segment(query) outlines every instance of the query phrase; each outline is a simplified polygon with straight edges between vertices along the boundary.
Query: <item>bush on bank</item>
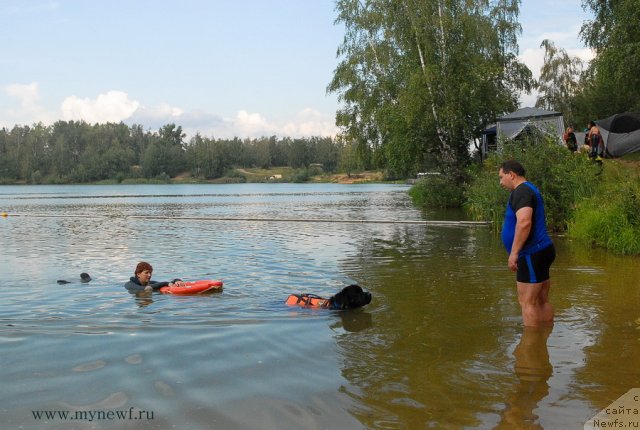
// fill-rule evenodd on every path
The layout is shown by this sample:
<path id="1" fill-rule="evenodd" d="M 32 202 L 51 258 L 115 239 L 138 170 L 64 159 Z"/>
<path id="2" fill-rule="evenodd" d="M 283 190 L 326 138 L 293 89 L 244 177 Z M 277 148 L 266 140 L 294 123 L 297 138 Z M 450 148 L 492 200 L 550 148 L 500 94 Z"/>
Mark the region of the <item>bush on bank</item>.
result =
<path id="1" fill-rule="evenodd" d="M 431 177 L 421 180 L 410 189 L 409 193 L 415 205 L 429 208 L 464 207 L 473 219 L 481 221 L 491 221 L 496 230 L 500 228 L 503 221 L 505 208 L 509 193 L 499 185 L 498 173 L 500 164 L 507 159 L 515 159 L 521 162 L 525 168 L 527 179 L 536 185 L 543 194 L 549 229 L 554 232 L 565 232 L 579 201 L 590 198 L 595 192 L 602 166 L 591 161 L 583 154 L 575 154 L 553 142 L 535 140 L 529 138 L 513 143 L 506 143 L 501 152 L 491 154 L 482 165 L 473 165 L 468 172 L 468 182 L 462 187 L 442 176 Z"/>
<path id="2" fill-rule="evenodd" d="M 630 170 L 615 161 L 606 161 L 602 178 L 597 187 L 597 192 L 589 198 L 579 203 L 574 216 L 569 225 L 569 236 L 580 241 L 607 248 L 619 253 L 632 255 L 640 254 L 640 178 L 629 175 Z"/>
<path id="3" fill-rule="evenodd" d="M 499 186 L 498 173 L 500 164 L 507 159 L 517 159 L 525 167 L 527 179 L 539 188 L 545 200 L 545 206 L 549 230 L 553 232 L 566 232 L 574 239 L 626 254 L 640 254 L 640 174 L 635 167 L 626 167 L 615 160 L 605 160 L 603 164 L 594 163 L 584 154 L 574 154 L 552 142 L 537 143 L 525 140 L 505 145 L 502 152 L 493 154 L 481 165 L 473 165 L 469 172 L 469 182 L 463 187 L 457 187 L 442 177 L 420 181 L 409 192 L 415 204 L 426 207 L 464 207 L 474 220 L 491 221 L 495 231 L 500 230 L 504 217 L 505 207 L 509 193 Z"/>
<path id="4" fill-rule="evenodd" d="M 515 143 L 505 144 L 502 152 L 491 155 L 476 174 L 472 174 L 472 180 L 465 192 L 466 200 L 464 206 L 474 219 L 493 221 L 495 229 L 500 228 L 503 220 L 505 207 L 509 193 L 500 187 L 498 176 L 499 167 L 502 162 L 509 159 L 518 160 L 526 169 L 526 178 L 540 189 L 544 199 L 548 229 L 553 232 L 565 232 L 579 201 L 592 197 L 596 191 L 601 165 L 593 162 L 584 154 L 575 154 L 552 142 L 533 143 L 526 140 Z"/>
<path id="5" fill-rule="evenodd" d="M 431 208 L 442 208 L 461 207 L 464 202 L 464 189 L 450 180 L 443 176 L 437 175 L 433 175 L 419 181 L 409 190 L 409 194 L 415 206 Z"/>

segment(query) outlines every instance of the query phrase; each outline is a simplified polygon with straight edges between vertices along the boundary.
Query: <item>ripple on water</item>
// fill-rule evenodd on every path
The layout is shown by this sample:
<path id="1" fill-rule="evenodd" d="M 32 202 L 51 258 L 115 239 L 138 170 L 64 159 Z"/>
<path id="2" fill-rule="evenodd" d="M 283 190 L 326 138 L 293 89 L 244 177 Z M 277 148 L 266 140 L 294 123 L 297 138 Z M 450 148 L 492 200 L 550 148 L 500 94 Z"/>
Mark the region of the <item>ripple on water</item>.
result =
<path id="1" fill-rule="evenodd" d="M 92 362 L 79 365 L 72 368 L 72 371 L 77 372 L 87 372 L 95 370 L 100 369 L 106 366 L 106 362 L 103 360 L 98 360 Z"/>
<path id="2" fill-rule="evenodd" d="M 134 355 L 127 356 L 125 359 L 126 362 L 133 365 L 141 364 L 143 361 L 143 359 L 141 355 L 139 354 L 132 354 Z"/>
<path id="3" fill-rule="evenodd" d="M 70 409 L 131 408 L 156 411 L 156 427 L 251 428 L 411 428 L 440 427 L 491 428 L 521 405 L 531 406 L 543 427 L 577 428 L 591 412 L 640 376 L 633 362 L 640 352 L 636 320 L 640 306 L 634 284 L 639 275 L 636 262 L 562 247 L 563 240 L 558 237 L 558 257 L 553 269 L 552 300 L 557 311 L 557 323 L 548 340 L 548 357 L 554 373 L 547 381 L 548 395 L 533 406 L 521 393 L 514 354 L 521 338 L 521 321 L 512 274 L 505 269 L 505 251 L 489 231 L 465 228 L 355 223 L 236 222 L 205 219 L 211 217 L 301 218 L 419 220 L 432 215 L 413 209 L 404 186 L 265 186 L 248 184 L 236 186 L 188 186 L 22 187 L 1 189 L 0 205 L 22 213 L 60 216 L 12 217 L 2 220 L 0 272 L 4 276 L 0 291 L 0 348 L 5 348 L 0 376 L 11 428 L 32 426 L 24 418 L 31 409 L 57 409 L 61 404 Z M 130 296 L 122 286 L 140 259 L 154 264 L 154 279 L 224 279 L 226 289 L 220 294 L 200 297 Z M 284 298 L 293 291 L 330 295 L 354 281 L 372 291 L 374 299 L 363 313 L 328 313 L 282 306 Z M 80 272 L 88 272 L 93 279 L 88 285 L 78 282 Z M 71 283 L 58 286 L 57 279 L 67 279 Z"/>
<path id="4" fill-rule="evenodd" d="M 124 407 L 130 399 L 124 392 L 116 392 L 109 395 L 105 398 L 93 403 L 82 405 L 66 403 L 61 401 L 60 405 L 72 411 L 101 410 L 110 410 Z"/>

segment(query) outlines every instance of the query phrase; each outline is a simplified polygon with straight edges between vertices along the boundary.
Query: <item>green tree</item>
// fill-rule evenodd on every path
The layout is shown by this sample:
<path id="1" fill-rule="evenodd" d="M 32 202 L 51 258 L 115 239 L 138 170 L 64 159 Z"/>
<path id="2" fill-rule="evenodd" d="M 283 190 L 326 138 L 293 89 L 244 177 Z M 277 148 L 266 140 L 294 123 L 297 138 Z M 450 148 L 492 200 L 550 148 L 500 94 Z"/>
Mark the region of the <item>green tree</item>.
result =
<path id="1" fill-rule="evenodd" d="M 184 139 L 186 135 L 183 131 L 181 126 L 177 126 L 172 123 L 164 126 L 160 128 L 159 133 L 160 139 L 164 141 L 168 144 L 181 148 L 183 148 L 184 144 Z"/>
<path id="2" fill-rule="evenodd" d="M 266 138 L 262 138 L 255 141 L 253 147 L 253 151 L 255 154 L 255 160 L 256 166 L 265 169 L 269 169 L 272 165 L 272 159 L 270 149 L 270 140 Z"/>
<path id="3" fill-rule="evenodd" d="M 86 161 L 84 158 L 88 152 L 87 148 L 90 146 L 91 140 L 92 127 L 83 121 L 58 121 L 53 124 L 49 143 L 52 159 L 51 174 L 61 178 L 68 177 L 70 172 L 75 168 Z"/>
<path id="4" fill-rule="evenodd" d="M 10 182 L 15 181 L 18 177 L 18 173 L 16 168 L 17 164 L 15 151 L 13 149 L 11 132 L 5 128 L 0 129 L 0 180 Z"/>
<path id="5" fill-rule="evenodd" d="M 348 139 L 368 145 L 376 153 L 382 150 L 383 154 L 373 158 L 386 166 L 393 176 L 405 176 L 420 171 L 426 159 L 433 159 L 451 179 L 460 182 L 469 159 L 468 144 L 498 114 L 514 109 L 517 105 L 517 95 L 520 90 L 530 91 L 532 83 L 531 72 L 517 60 L 517 35 L 520 30 L 517 20 L 519 0 L 488 2 L 480 0 L 374 0 L 364 3 L 360 0 L 337 0 L 337 22 L 345 24 L 346 36 L 337 53 L 341 59 L 327 91 L 337 93 L 344 106 L 337 114 L 336 121 Z"/>
<path id="6" fill-rule="evenodd" d="M 565 121 L 570 124 L 575 122 L 574 105 L 573 105 L 579 86 L 579 80 L 582 69 L 582 61 L 577 57 L 571 57 L 563 48 L 557 48 L 553 42 L 548 39 L 544 39 L 540 46 L 545 48 L 544 64 L 541 69 L 540 77 L 538 81 L 538 90 L 540 94 L 536 102 L 536 107 L 560 112 L 564 113 Z"/>
<path id="7" fill-rule="evenodd" d="M 339 166 L 340 170 L 346 172 L 348 177 L 351 177 L 351 174 L 361 168 L 357 154 L 357 143 L 351 142 L 346 142 L 340 147 L 339 154 Z"/>
<path id="8" fill-rule="evenodd" d="M 308 167 L 310 163 L 310 146 L 308 141 L 304 139 L 297 138 L 292 141 L 290 146 L 289 157 L 289 166 L 296 168 Z"/>
<path id="9" fill-rule="evenodd" d="M 20 145 L 19 149 L 20 163 L 20 177 L 31 183 L 40 183 L 47 174 L 49 169 L 50 159 L 47 149 L 49 134 L 49 129 L 39 122 L 32 127 L 34 128 L 24 127 L 24 140 Z"/>
<path id="10" fill-rule="evenodd" d="M 182 149 L 170 144 L 165 141 L 159 141 L 150 144 L 146 149 L 142 161 L 142 167 L 145 177 L 152 178 L 164 175 L 169 177 L 173 177 L 183 170 L 184 166 L 184 154 Z"/>
<path id="11" fill-rule="evenodd" d="M 324 172 L 332 172 L 336 171 L 338 163 L 338 147 L 332 138 L 328 137 L 315 137 L 311 139 L 315 146 L 315 156 L 313 161 L 322 165 Z"/>
<path id="12" fill-rule="evenodd" d="M 215 141 L 196 134 L 191 140 L 186 153 L 190 168 L 194 176 L 207 179 L 213 179 L 218 178 L 224 175 L 225 171 L 230 165 L 225 155 L 225 146 L 223 141 Z"/>
<path id="13" fill-rule="evenodd" d="M 584 42 L 595 51 L 596 56 L 591 62 L 581 81 L 582 92 L 578 95 L 576 102 L 581 108 L 582 121 L 606 117 L 619 112 L 640 110 L 640 41 L 640 33 L 637 29 L 640 21 L 640 8 L 637 0 L 583 0 L 583 7 L 594 12 L 594 19 L 583 24 L 580 34 Z"/>
<path id="14" fill-rule="evenodd" d="M 182 127 L 174 124 L 168 124 L 159 129 L 158 133 L 159 137 L 156 141 L 152 142 L 146 147 L 142 157 L 142 166 L 144 174 L 147 178 L 153 178 L 164 174 L 170 177 L 174 177 L 186 168 L 186 159 L 183 139 L 187 136 L 182 132 Z"/>
<path id="15" fill-rule="evenodd" d="M 138 124 L 135 124 L 130 127 L 130 148 L 134 151 L 135 157 L 135 164 L 142 164 L 142 158 L 146 148 L 148 147 L 153 139 L 153 136 L 151 132 L 145 132 L 143 126 Z"/>

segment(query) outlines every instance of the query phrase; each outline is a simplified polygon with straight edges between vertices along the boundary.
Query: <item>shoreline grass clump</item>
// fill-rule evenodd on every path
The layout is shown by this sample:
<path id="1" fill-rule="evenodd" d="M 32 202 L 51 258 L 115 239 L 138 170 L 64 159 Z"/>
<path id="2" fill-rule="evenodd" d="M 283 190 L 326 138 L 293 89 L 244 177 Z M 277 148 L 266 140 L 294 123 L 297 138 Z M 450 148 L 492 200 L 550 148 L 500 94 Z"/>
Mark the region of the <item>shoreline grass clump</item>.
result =
<path id="1" fill-rule="evenodd" d="M 409 193 L 414 205 L 427 208 L 450 208 L 461 207 L 464 202 L 464 188 L 449 180 L 444 175 L 432 175 L 418 181 L 415 185 L 410 188 Z"/>
<path id="2" fill-rule="evenodd" d="M 510 159 L 518 160 L 525 168 L 527 179 L 538 187 L 544 197 L 548 229 L 552 232 L 565 232 L 579 202 L 592 196 L 595 192 L 602 166 L 588 159 L 585 155 L 572 153 L 565 148 L 553 142 L 535 142 L 531 140 L 516 142 L 505 144 L 502 151 L 491 155 L 477 172 L 471 175 L 473 179 L 465 193 L 466 200 L 465 207 L 471 217 L 477 220 L 492 221 L 495 229 L 500 229 L 504 216 L 505 208 L 509 193 L 500 187 L 498 177 L 499 166 L 504 161 Z"/>
<path id="3" fill-rule="evenodd" d="M 594 195 L 578 204 L 575 214 L 569 226 L 569 236 L 579 241 L 606 248 L 622 254 L 633 255 L 640 254 L 640 177 L 629 176 L 629 168 L 625 168 L 614 161 L 607 161 L 605 165 L 605 171 Z"/>

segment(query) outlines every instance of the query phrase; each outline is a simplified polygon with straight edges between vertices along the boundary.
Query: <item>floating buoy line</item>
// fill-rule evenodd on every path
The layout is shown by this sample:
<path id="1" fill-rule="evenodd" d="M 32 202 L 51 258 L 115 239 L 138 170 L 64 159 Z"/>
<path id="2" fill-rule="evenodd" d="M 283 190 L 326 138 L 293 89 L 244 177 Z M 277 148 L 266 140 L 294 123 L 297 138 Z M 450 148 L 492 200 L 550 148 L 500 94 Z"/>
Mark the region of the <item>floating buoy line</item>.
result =
<path id="1" fill-rule="evenodd" d="M 488 226 L 492 222 L 482 221 L 431 220 L 396 220 L 374 219 L 343 219 L 321 218 L 306 218 L 240 217 L 198 216 L 165 216 L 143 215 L 125 215 L 121 216 L 109 215 L 84 215 L 62 214 L 34 214 L 16 213 L 9 216 L 14 217 L 51 218 L 106 219 L 111 218 L 161 220 L 198 221 L 241 222 L 271 222 L 294 223 L 334 223 L 357 224 L 394 224 L 417 225 L 448 226 L 458 226 L 477 227 Z M 2 217 L 7 217 L 10 215 L 3 211 Z"/>

